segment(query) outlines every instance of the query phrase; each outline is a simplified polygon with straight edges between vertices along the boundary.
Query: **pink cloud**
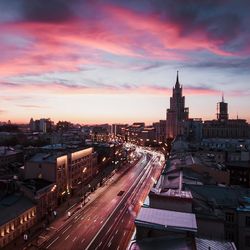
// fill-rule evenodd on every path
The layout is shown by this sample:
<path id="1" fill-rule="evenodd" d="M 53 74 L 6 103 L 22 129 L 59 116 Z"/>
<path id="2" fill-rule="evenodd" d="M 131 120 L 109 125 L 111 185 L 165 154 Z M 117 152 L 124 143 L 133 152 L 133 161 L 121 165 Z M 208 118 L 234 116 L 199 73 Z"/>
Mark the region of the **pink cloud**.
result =
<path id="1" fill-rule="evenodd" d="M 0 24 L 1 33 L 5 34 L 5 39 L 0 39 L 0 48 L 4 53 L 0 57 L 1 72 L 0 77 L 6 77 L 15 75 L 30 74 L 58 71 L 62 72 L 67 71 L 78 71 L 80 65 L 87 65 L 92 64 L 108 66 L 113 63 L 105 61 L 103 52 L 126 57 L 137 58 L 158 59 L 170 61 L 187 61 L 190 57 L 185 53 L 195 51 L 206 50 L 218 55 L 225 56 L 231 56 L 232 54 L 222 50 L 220 46 L 224 42 L 221 40 L 209 40 L 205 31 L 201 30 L 196 30 L 185 36 L 181 35 L 180 28 L 178 24 L 165 21 L 161 21 L 157 14 L 148 15 L 140 13 L 127 9 L 110 5 L 99 6 L 99 11 L 106 14 L 103 20 L 94 19 L 90 20 L 86 19 L 74 19 L 58 23 L 21 22 L 17 23 Z M 11 43 L 8 42 L 12 39 Z"/>
<path id="2" fill-rule="evenodd" d="M 22 91 L 26 93 L 41 94 L 66 95 L 71 95 L 94 94 L 125 94 L 160 95 L 164 95 L 168 96 L 172 95 L 172 88 L 169 88 L 156 85 L 128 85 L 113 85 L 101 84 L 97 87 L 87 86 L 81 85 L 58 83 L 44 84 L 46 83 L 26 84 L 12 84 L 0 82 L 0 86 L 3 92 L 12 90 L 12 93 L 18 93 Z M 217 95 L 221 92 L 215 89 L 190 87 L 183 89 L 184 95 Z"/>
<path id="3" fill-rule="evenodd" d="M 157 56 L 161 53 L 156 49 L 160 49 L 163 56 L 167 59 L 168 54 L 177 56 L 181 57 L 181 53 L 186 50 L 194 51 L 204 49 L 210 51 L 215 54 L 223 56 L 231 56 L 234 54 L 221 50 L 219 45 L 222 45 L 224 41 L 222 40 L 209 40 L 204 30 L 190 31 L 189 35 L 182 36 L 180 30 L 181 28 L 178 24 L 164 21 L 165 22 L 161 21 L 157 14 L 148 15 L 134 12 L 128 9 L 117 7 L 111 6 L 107 6 L 106 9 L 111 15 L 114 19 L 118 20 L 129 27 L 130 31 L 129 33 L 135 34 L 136 33 L 138 34 L 146 32 L 159 41 L 163 48 L 155 46 L 156 51 L 152 51 L 152 54 L 156 53 Z M 166 49 L 167 51 L 162 51 L 162 49 Z M 144 46 L 143 42 L 140 46 Z M 176 50 L 184 50 L 179 52 Z"/>

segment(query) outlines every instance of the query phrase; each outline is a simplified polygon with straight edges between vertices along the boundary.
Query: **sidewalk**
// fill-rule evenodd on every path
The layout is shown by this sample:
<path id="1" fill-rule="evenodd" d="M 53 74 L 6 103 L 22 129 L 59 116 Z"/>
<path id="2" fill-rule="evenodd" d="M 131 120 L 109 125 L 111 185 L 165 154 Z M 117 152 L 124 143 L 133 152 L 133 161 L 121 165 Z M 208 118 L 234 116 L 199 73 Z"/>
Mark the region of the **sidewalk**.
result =
<path id="1" fill-rule="evenodd" d="M 57 214 L 56 218 L 53 217 L 53 215 L 49 217 L 49 225 L 45 226 L 46 222 L 45 220 L 40 222 L 35 225 L 27 232 L 28 236 L 28 240 L 29 241 L 25 242 L 22 235 L 3 248 L 3 250 L 20 249 L 36 249 L 40 246 L 47 240 L 52 237 L 55 233 L 68 224 L 71 220 L 73 214 L 79 213 L 83 209 L 84 209 L 91 203 L 100 195 L 114 182 L 127 171 L 133 166 L 131 164 L 126 164 L 113 174 L 108 177 L 102 186 L 98 187 L 94 192 L 89 192 L 85 194 L 90 195 L 90 201 L 88 198 L 89 196 L 86 195 L 85 201 L 85 205 L 81 209 L 81 196 L 78 194 L 82 191 L 79 190 L 77 194 L 76 194 L 67 201 L 60 205 L 56 210 Z M 133 165 L 137 165 L 137 160 Z M 68 217 L 68 212 L 72 215 Z M 95 180 L 92 181 L 95 182 Z"/>

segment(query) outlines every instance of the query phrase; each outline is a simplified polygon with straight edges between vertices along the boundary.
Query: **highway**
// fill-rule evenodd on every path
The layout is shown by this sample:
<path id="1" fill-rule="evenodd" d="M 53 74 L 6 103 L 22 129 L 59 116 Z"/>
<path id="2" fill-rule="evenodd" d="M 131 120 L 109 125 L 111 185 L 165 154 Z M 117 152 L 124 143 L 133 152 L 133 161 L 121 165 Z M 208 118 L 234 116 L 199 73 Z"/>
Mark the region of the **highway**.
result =
<path id="1" fill-rule="evenodd" d="M 160 155 L 155 153 L 150 154 L 141 149 L 143 156 L 139 162 L 127 172 L 112 183 L 107 190 L 86 207 L 71 217 L 65 225 L 40 247 L 40 249 L 79 249 L 83 250 L 102 249 L 126 249 L 134 230 L 134 218 L 141 205 L 141 201 L 144 200 L 153 184 L 153 180 L 157 178 L 162 170 L 162 166 L 160 163 Z"/>

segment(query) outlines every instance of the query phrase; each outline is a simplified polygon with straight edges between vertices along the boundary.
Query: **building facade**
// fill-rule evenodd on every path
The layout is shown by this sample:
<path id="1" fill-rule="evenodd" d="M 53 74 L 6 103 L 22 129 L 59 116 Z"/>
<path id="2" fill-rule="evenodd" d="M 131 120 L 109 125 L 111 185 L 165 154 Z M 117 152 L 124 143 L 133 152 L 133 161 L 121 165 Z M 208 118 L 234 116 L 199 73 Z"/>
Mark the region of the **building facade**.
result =
<path id="1" fill-rule="evenodd" d="M 203 125 L 203 138 L 230 138 L 243 139 L 250 138 L 250 126 L 245 119 L 233 119 L 228 119 L 229 115 L 228 114 L 228 104 L 224 102 L 224 97 L 222 97 L 222 101 L 218 103 L 217 104 L 217 119 L 205 121 Z"/>
<path id="2" fill-rule="evenodd" d="M 4 247 L 17 237 L 23 234 L 28 230 L 35 224 L 36 220 L 36 207 L 34 203 L 30 200 L 20 194 L 15 195 L 10 195 L 6 197 L 0 201 L 0 248 Z"/>
<path id="3" fill-rule="evenodd" d="M 29 179 L 38 178 L 46 180 L 56 184 L 56 190 L 58 201 L 59 203 L 67 198 L 67 196 L 74 190 L 82 188 L 83 182 L 95 174 L 95 170 L 94 169 L 98 166 L 93 166 L 94 160 L 93 162 L 93 158 L 96 158 L 96 154 L 93 152 L 93 148 L 91 147 L 89 148 L 69 153 L 65 153 L 55 152 L 50 154 L 43 153 L 39 153 L 32 157 L 32 158 L 25 162 L 25 170 L 24 168 L 25 179 Z"/>
<path id="4" fill-rule="evenodd" d="M 178 70 L 177 73 L 177 77 L 175 86 L 173 89 L 173 93 L 171 98 L 170 99 L 170 107 L 167 111 L 167 127 L 166 131 L 167 135 L 167 138 L 174 138 L 178 135 L 182 135 L 183 133 L 183 122 L 187 120 L 188 118 L 189 113 L 189 109 L 185 107 L 185 96 L 182 95 L 182 87 L 179 82 L 178 74 Z"/>
<path id="5" fill-rule="evenodd" d="M 228 120 L 229 117 L 228 112 L 228 105 L 224 100 L 224 94 L 222 97 L 222 101 L 217 103 L 217 120 Z"/>

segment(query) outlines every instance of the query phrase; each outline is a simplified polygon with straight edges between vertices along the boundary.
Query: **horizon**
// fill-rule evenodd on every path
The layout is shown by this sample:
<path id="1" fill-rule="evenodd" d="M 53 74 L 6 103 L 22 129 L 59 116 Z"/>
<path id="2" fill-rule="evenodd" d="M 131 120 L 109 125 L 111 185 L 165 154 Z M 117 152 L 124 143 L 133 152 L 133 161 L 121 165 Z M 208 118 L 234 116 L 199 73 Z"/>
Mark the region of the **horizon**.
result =
<path id="1" fill-rule="evenodd" d="M 209 3 L 192 0 L 188 5 L 177 2 L 173 4 L 169 1 L 118 1 L 110 0 L 106 2 L 62 1 L 59 7 L 56 1 L 46 1 L 41 4 L 37 1 L 14 0 L 10 9 L 8 1 L 0 3 L 2 14 L 0 18 L 0 47 L 2 52 L 0 56 L 0 120 L 21 123 L 28 122 L 30 118 L 50 117 L 54 121 L 67 120 L 77 123 L 130 123 L 141 119 L 148 124 L 166 118 L 166 110 L 169 106 L 169 98 L 176 79 L 176 70 L 180 72 L 180 81 L 184 89 L 183 95 L 186 96 L 186 105 L 190 110 L 190 118 L 216 119 L 216 103 L 221 100 L 221 93 L 224 92 L 225 100 L 229 106 L 229 119 L 245 119 L 250 122 L 249 104 L 250 90 L 249 84 L 250 74 L 250 33 L 248 27 L 250 5 L 245 1 L 234 1 Z"/>

